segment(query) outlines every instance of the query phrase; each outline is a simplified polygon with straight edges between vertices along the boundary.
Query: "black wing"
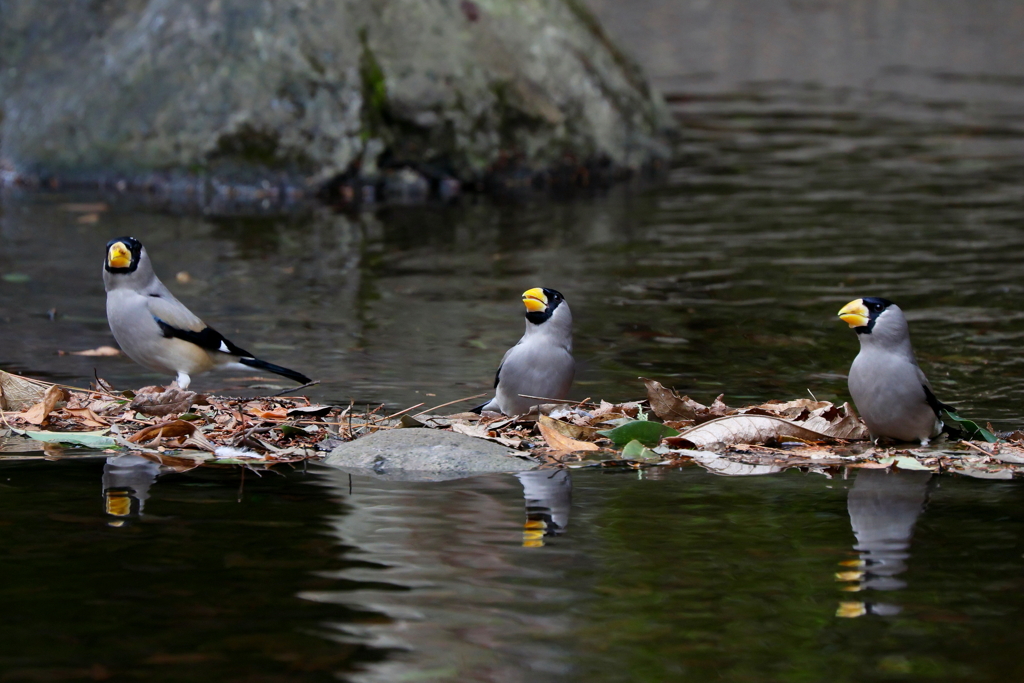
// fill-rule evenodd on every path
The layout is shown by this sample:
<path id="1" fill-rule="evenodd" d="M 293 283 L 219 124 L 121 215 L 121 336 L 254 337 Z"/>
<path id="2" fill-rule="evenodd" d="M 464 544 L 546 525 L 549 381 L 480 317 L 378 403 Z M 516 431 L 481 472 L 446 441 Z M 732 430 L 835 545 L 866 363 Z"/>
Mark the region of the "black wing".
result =
<path id="1" fill-rule="evenodd" d="M 475 407 L 471 408 L 468 412 L 472 412 L 477 414 L 481 414 L 484 407 L 490 403 L 494 399 L 489 399 L 488 401 Z M 494 387 L 496 389 L 499 382 L 501 369 L 503 364 L 498 367 L 498 369 L 495 376 Z"/>
<path id="2" fill-rule="evenodd" d="M 206 327 L 198 332 L 177 328 L 155 317 L 165 338 L 177 338 L 194 344 L 206 350 L 239 356 L 239 362 L 246 366 L 269 371 L 291 379 L 301 384 L 309 384 L 312 380 L 301 373 L 255 358 L 252 354 L 236 345 L 212 328 Z"/>
<path id="3" fill-rule="evenodd" d="M 207 327 L 198 332 L 180 329 L 169 324 L 158 318 L 154 317 L 160 328 L 165 338 L 177 338 L 194 344 L 206 350 L 231 354 L 238 356 L 253 358 L 253 355 L 237 346 L 214 329 Z"/>
<path id="4" fill-rule="evenodd" d="M 955 409 L 951 406 L 940 402 L 928 386 L 922 385 L 924 390 L 927 403 L 932 409 L 937 417 L 941 417 L 942 410 L 945 410 L 955 414 Z"/>

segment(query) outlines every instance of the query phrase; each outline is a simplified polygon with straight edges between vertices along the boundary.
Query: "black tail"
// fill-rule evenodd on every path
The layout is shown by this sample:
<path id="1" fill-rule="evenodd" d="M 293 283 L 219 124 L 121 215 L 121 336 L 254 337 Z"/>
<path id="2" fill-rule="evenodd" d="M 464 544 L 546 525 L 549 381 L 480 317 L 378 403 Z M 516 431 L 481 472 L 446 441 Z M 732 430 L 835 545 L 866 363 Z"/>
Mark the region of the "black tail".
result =
<path id="1" fill-rule="evenodd" d="M 308 377 L 295 371 L 254 358 L 244 357 L 239 359 L 239 363 L 253 368 L 265 370 L 285 377 L 302 384 L 309 384 L 312 380 Z"/>
<path id="2" fill-rule="evenodd" d="M 468 412 L 476 413 L 477 414 L 481 414 L 484 408 L 496 399 L 492 398 L 486 402 L 475 407 L 470 409 Z"/>
<path id="3" fill-rule="evenodd" d="M 921 385 L 925 392 L 926 401 L 935 413 L 937 417 L 941 418 L 941 414 L 943 410 L 950 412 L 948 413 L 956 414 L 956 409 L 953 407 L 939 401 L 929 387 Z"/>

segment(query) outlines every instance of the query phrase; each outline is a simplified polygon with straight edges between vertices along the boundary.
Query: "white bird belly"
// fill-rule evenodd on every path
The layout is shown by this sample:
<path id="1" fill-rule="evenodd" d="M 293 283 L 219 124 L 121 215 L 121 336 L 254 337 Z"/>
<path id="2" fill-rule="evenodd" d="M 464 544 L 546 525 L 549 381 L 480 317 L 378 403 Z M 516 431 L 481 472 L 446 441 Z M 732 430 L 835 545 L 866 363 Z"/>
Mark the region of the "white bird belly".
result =
<path id="1" fill-rule="evenodd" d="M 123 290 L 108 292 L 107 301 L 107 315 L 110 328 L 119 346 L 134 361 L 151 370 L 172 375 L 181 372 L 191 375 L 201 373 L 213 367 L 214 363 L 207 351 L 196 345 L 180 339 L 166 337 L 146 306 L 145 295 Z"/>
<path id="2" fill-rule="evenodd" d="M 942 426 L 928 402 L 917 366 L 902 357 L 889 354 L 875 353 L 866 360 L 860 353 L 851 367 L 849 378 L 849 389 L 858 411 L 865 422 L 873 438 L 890 438 L 903 441 L 928 440 L 939 433 Z"/>
<path id="3" fill-rule="evenodd" d="M 541 401 L 521 397 L 526 395 L 557 399 L 564 399 L 570 390 L 574 376 L 574 361 L 572 355 L 563 347 L 533 348 L 527 346 L 515 348 L 502 365 L 496 395 L 497 404 L 503 414 L 510 415 L 522 414 Z"/>

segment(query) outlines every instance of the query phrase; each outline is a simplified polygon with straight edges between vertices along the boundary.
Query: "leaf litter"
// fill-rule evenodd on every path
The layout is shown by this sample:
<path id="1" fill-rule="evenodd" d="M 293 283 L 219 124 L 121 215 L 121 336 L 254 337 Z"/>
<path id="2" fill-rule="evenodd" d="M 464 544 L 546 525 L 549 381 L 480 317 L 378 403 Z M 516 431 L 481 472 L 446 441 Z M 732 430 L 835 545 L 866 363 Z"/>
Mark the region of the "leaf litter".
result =
<path id="1" fill-rule="evenodd" d="M 958 473 L 979 478 L 1011 478 L 1024 469 L 1024 431 L 1007 434 L 1001 439 L 965 419 L 949 420 L 969 439 L 939 438 L 931 447 L 884 446 L 870 443 L 868 432 L 851 405 L 806 399 L 776 401 L 739 408 L 729 407 L 720 395 L 708 406 L 646 378 L 647 399 L 622 403 L 594 402 L 543 404 L 531 416 L 511 417 L 489 413 L 429 414 L 458 401 L 413 414 L 422 404 L 388 415 L 382 406 L 361 411 L 352 406 L 313 405 L 305 396 L 248 398 L 205 396 L 173 386 L 119 392 L 99 378 L 90 390 L 68 387 L 0 371 L 0 408 L 5 429 L 0 428 L 0 456 L 34 450 L 10 439 L 39 441 L 46 458 L 77 457 L 74 446 L 112 453 L 129 451 L 181 472 L 198 467 L 244 467 L 263 470 L 279 464 L 321 459 L 336 446 L 384 429 L 417 428 L 449 430 L 528 452 L 546 467 L 640 468 L 697 465 L 717 474 L 736 476 L 762 475 L 796 467 L 833 477 L 841 468 L 887 468 Z"/>

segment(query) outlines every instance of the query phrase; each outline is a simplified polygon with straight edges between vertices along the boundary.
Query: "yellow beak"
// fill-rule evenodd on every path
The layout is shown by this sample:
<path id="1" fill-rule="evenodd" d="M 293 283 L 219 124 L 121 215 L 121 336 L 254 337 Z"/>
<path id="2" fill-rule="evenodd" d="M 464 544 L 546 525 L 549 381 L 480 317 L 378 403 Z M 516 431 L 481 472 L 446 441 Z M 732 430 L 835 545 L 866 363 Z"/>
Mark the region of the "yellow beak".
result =
<path id="1" fill-rule="evenodd" d="M 867 326 L 870 321 L 869 312 L 862 299 L 857 299 L 847 304 L 838 312 L 838 316 L 852 328 L 863 327 Z"/>
<path id="2" fill-rule="evenodd" d="M 547 307 L 548 301 L 546 296 L 541 288 L 535 288 L 525 291 L 522 296 L 525 307 L 530 312 L 535 312 L 544 311 Z"/>
<path id="3" fill-rule="evenodd" d="M 126 268 L 130 266 L 131 262 L 131 252 L 122 242 L 118 242 L 111 246 L 108 252 L 108 265 L 112 268 Z"/>

